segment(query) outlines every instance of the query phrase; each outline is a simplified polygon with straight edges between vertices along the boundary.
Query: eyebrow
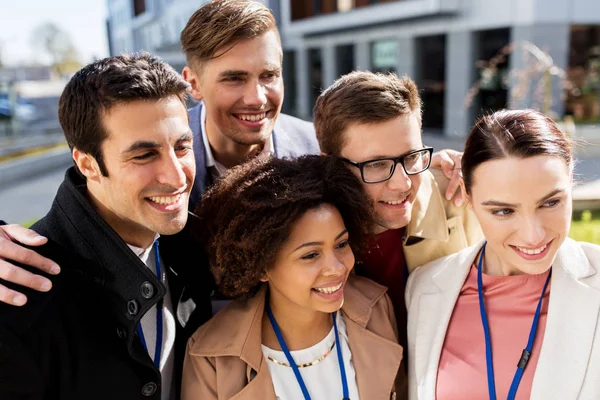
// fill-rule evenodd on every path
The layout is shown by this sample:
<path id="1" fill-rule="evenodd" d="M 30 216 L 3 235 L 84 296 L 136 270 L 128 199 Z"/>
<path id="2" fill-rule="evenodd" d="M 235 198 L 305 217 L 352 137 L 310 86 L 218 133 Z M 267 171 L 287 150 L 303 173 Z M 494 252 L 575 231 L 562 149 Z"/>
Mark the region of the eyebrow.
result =
<path id="1" fill-rule="evenodd" d="M 518 204 L 507 203 L 499 201 L 494 200 L 490 200 L 488 201 L 482 202 L 481 205 L 486 206 L 508 207 L 513 208 L 517 208 Z M 560 188 L 554 190 L 545 196 L 540 199 L 537 203 L 539 204 L 560 193 L 565 192 L 565 189 Z"/>
<path id="2" fill-rule="evenodd" d="M 244 70 L 226 70 L 219 73 L 219 76 L 224 77 L 232 77 L 245 76 L 249 75 L 249 72 Z M 274 72 L 281 71 L 282 68 L 280 66 L 272 65 L 266 65 L 264 69 L 264 72 Z"/>
<path id="3" fill-rule="evenodd" d="M 418 150 L 423 150 L 424 148 L 425 147 L 421 147 L 417 148 L 414 148 L 410 150 L 409 150 L 402 154 L 398 156 L 381 155 L 377 155 L 373 156 L 365 161 L 361 161 L 363 162 L 367 162 L 382 159 L 387 159 L 401 157 Z"/>
<path id="4" fill-rule="evenodd" d="M 294 252 L 304 247 L 315 246 L 324 244 L 324 242 L 308 242 L 302 244 L 292 251 Z M 335 240 L 337 240 L 342 237 L 342 236 L 348 232 L 347 229 L 344 229 L 341 233 L 336 236 Z"/>
<path id="5" fill-rule="evenodd" d="M 248 72 L 247 71 L 239 70 L 226 70 L 219 73 L 219 76 L 224 77 L 240 76 L 244 76 L 248 75 Z"/>
<path id="6" fill-rule="evenodd" d="M 155 141 L 136 141 L 123 151 L 122 150 L 122 154 L 130 153 L 141 150 L 151 150 L 159 148 L 163 145 Z M 176 143 L 180 143 L 184 141 L 192 141 L 192 134 L 188 132 L 188 133 L 183 134 L 177 139 Z"/>

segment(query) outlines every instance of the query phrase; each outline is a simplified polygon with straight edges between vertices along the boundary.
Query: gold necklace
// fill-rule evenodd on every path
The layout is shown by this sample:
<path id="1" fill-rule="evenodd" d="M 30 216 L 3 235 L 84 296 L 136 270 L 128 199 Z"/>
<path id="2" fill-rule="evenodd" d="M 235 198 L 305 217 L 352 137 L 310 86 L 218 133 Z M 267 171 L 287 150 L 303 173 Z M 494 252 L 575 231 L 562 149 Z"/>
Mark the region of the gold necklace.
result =
<path id="1" fill-rule="evenodd" d="M 301 364 L 297 364 L 298 369 L 299 368 L 303 368 L 315 365 L 324 360 L 332 351 L 335 346 L 336 343 L 335 339 L 333 343 L 327 352 L 313 361 L 307 363 Z M 286 367 L 291 367 L 289 363 L 279 361 L 271 357 L 272 356 L 267 356 L 268 359 L 278 365 L 280 365 Z"/>

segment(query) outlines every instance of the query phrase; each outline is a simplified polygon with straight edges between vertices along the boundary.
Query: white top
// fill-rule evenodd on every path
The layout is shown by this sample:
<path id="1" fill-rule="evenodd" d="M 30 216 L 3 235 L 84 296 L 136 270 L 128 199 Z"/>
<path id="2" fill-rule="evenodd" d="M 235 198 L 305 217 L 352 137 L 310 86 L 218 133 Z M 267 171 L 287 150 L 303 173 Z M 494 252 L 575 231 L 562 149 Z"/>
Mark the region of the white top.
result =
<path id="1" fill-rule="evenodd" d="M 337 352 L 337 342 L 331 352 L 326 358 L 317 364 L 299 369 L 302 377 L 312 400 L 341 400 L 343 396 L 342 384 Z M 281 400 L 304 400 L 302 391 L 291 367 L 280 365 L 267 359 L 267 364 L 271 375 L 276 396 Z M 350 350 L 348 344 L 347 329 L 340 311 L 337 315 L 338 334 L 341 342 L 343 358 L 349 391 L 350 400 L 359 400 L 357 383 Z M 335 341 L 334 327 L 321 342 L 309 348 L 290 352 L 297 365 L 312 362 L 327 353 Z M 282 351 L 277 351 L 262 345 L 264 357 L 270 357 L 280 362 L 287 363 L 287 359 Z"/>
<path id="2" fill-rule="evenodd" d="M 205 126 L 206 120 L 206 106 L 202 104 L 200 119 L 201 121 L 200 127 L 204 145 L 206 158 L 206 164 L 207 168 L 211 168 L 211 173 L 214 180 L 222 176 L 227 170 L 227 168 L 217 161 L 215 159 L 210 146 L 207 135 Z M 258 156 L 260 157 L 274 155 L 274 145 L 272 135 L 270 135 L 267 143 L 266 143 Z"/>
<path id="3" fill-rule="evenodd" d="M 162 379 L 162 388 L 161 399 L 174 399 L 175 388 L 172 384 L 174 369 L 174 347 L 176 327 L 173 311 L 173 307 L 167 281 L 167 276 L 163 267 L 164 263 L 161 262 L 162 281 L 167 290 L 167 292 L 163 299 L 163 342 L 159 369 Z M 141 323 L 144 337 L 150 358 L 154 361 L 156 341 L 156 325 L 157 321 L 156 316 L 157 309 L 156 305 L 147 311 L 141 319 Z M 145 249 L 134 246 L 128 244 L 129 247 L 152 272 L 156 275 L 156 263 L 153 245 Z"/>

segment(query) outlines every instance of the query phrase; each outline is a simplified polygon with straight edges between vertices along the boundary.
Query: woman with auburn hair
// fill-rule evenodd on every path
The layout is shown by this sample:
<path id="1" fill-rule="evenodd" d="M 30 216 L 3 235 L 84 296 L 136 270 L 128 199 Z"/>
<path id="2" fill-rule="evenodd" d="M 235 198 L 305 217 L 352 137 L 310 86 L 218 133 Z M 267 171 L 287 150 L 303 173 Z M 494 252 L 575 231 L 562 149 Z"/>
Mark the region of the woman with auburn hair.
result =
<path id="1" fill-rule="evenodd" d="M 361 250 L 370 221 L 371 208 L 359 181 L 338 159 L 325 156 L 304 156 L 297 159 L 256 159 L 232 169 L 207 192 L 197 211 L 201 222 L 195 229 L 208 253 L 212 270 L 221 293 L 235 299 L 198 330 L 189 340 L 184 364 L 182 399 L 320 399 L 385 400 L 406 397 L 406 378 L 401 367 L 403 349 L 399 344 L 393 307 L 384 287 L 352 273 L 355 252 Z"/>
<path id="2" fill-rule="evenodd" d="M 417 268 L 409 277 L 406 294 L 408 312 L 409 398 L 426 400 L 483 399 L 588 400 L 600 398 L 600 331 L 598 327 L 600 311 L 600 246 L 567 239 L 572 215 L 573 158 L 571 141 L 550 118 L 534 110 L 502 110 L 479 119 L 468 136 L 462 161 L 464 188 L 486 238 L 477 245 Z"/>

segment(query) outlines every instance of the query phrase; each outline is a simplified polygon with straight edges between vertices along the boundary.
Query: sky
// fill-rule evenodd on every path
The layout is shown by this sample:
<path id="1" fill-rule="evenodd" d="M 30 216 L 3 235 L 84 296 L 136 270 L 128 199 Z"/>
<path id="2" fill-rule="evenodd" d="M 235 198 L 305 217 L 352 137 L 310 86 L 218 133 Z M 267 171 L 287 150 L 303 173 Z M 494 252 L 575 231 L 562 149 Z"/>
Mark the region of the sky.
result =
<path id="1" fill-rule="evenodd" d="M 87 64 L 95 58 L 100 58 L 108 56 L 108 43 L 106 31 L 106 19 L 107 15 L 106 0 L 0 0 L 0 55 L 3 63 L 11 66 L 35 63 L 48 63 L 48 59 L 41 55 L 39 49 L 33 43 L 32 33 L 36 27 L 46 22 L 52 22 L 69 34 L 72 41 L 80 56 L 82 63 Z"/>

